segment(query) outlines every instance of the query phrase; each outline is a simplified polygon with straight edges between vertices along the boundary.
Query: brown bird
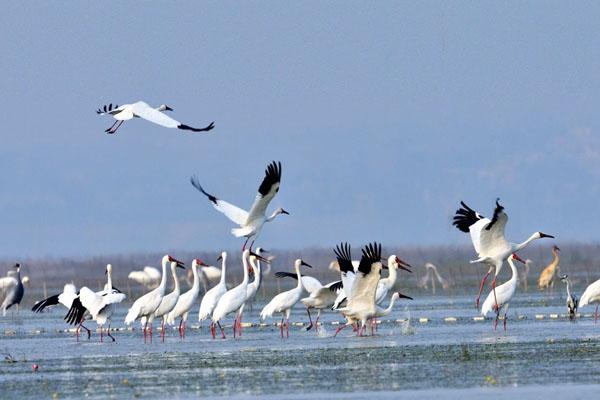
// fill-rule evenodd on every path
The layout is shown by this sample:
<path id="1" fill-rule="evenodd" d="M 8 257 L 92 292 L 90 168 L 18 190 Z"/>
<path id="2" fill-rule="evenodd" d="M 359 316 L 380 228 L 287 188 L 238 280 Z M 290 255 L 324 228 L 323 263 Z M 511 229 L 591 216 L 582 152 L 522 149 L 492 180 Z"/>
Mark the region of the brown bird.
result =
<path id="1" fill-rule="evenodd" d="M 552 249 L 553 258 L 549 265 L 541 272 L 538 282 L 538 288 L 542 291 L 548 288 L 553 288 L 556 275 L 559 268 L 560 259 L 559 252 L 560 250 L 555 244 Z"/>

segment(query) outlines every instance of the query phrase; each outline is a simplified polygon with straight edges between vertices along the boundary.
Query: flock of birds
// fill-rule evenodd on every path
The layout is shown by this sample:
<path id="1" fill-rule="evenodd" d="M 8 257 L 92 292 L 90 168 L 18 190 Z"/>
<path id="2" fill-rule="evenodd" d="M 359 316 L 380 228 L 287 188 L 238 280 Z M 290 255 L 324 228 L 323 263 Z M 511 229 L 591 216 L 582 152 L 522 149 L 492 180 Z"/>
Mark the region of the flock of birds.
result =
<path id="1" fill-rule="evenodd" d="M 234 315 L 233 337 L 242 335 L 242 319 L 245 305 L 254 299 L 261 284 L 264 263 L 267 267 L 270 262 L 267 251 L 260 247 L 252 250 L 265 223 L 274 221 L 279 215 L 290 215 L 282 207 L 267 215 L 267 208 L 280 189 L 282 170 L 281 162 L 274 162 L 268 165 L 252 206 L 247 211 L 207 192 L 195 175 L 190 178 L 192 186 L 205 196 L 213 207 L 238 226 L 230 231 L 234 236 L 246 238 L 242 247 L 243 279 L 239 285 L 229 289 L 226 282 L 227 252 L 220 255 L 222 266 L 218 272 L 199 258 L 191 262 L 192 284 L 190 290 L 181 293 L 177 270 L 186 267 L 183 262 L 169 255 L 162 257 L 162 272 L 149 267 L 135 272 L 130 277 L 146 284 L 159 281 L 157 286 L 133 302 L 125 318 L 125 324 L 130 325 L 139 320 L 142 327 L 144 342 L 152 340 L 154 319 L 158 319 L 162 325 L 161 336 L 164 342 L 166 326 L 178 324 L 179 337 L 185 338 L 187 318 L 200 299 L 200 287 L 203 275 L 205 289 L 209 278 L 219 277 L 219 281 L 202 296 L 198 312 L 198 321 L 210 321 L 211 336 L 215 339 L 219 328 L 221 337 L 226 338 L 222 323 L 228 315 Z M 289 337 L 289 319 L 293 307 L 300 302 L 306 307 L 309 320 L 308 329 L 319 330 L 319 321 L 322 311 L 331 309 L 343 316 L 347 322 L 339 326 L 335 334 L 351 325 L 360 337 L 370 328 L 372 335 L 376 324 L 376 319 L 388 315 L 399 298 L 412 298 L 393 290 L 400 269 L 411 272 L 411 265 L 393 254 L 384 259 L 381 244 L 375 242 L 362 246 L 360 259 L 353 259 L 350 244 L 343 242 L 334 247 L 335 265 L 340 275 L 338 280 L 324 284 L 304 272 L 303 267 L 313 268 L 302 259 L 295 260 L 293 272 L 277 272 L 276 277 L 297 279 L 297 284 L 293 289 L 279 293 L 266 304 L 260 313 L 261 321 L 281 314 L 280 337 Z M 502 314 L 505 330 L 509 304 L 517 288 L 519 274 L 515 262 L 526 263 L 516 254 L 535 240 L 554 237 L 539 231 L 535 232 L 523 242 L 513 243 L 506 240 L 504 232 L 508 217 L 497 199 L 492 219 L 486 218 L 462 202 L 453 219 L 453 225 L 462 232 L 469 233 L 477 256 L 471 263 L 483 265 L 488 269 L 481 282 L 476 302 L 477 308 L 488 276 L 493 274 L 491 289 L 480 309 L 483 315 L 495 314 L 494 330 Z M 112 267 L 109 263 L 106 267 L 107 281 L 102 291 L 94 291 L 84 285 L 78 290 L 72 283 L 66 284 L 62 292 L 37 302 L 33 307 L 33 312 L 40 312 L 50 306 L 61 304 L 68 309 L 65 319 L 69 324 L 76 326 L 77 338 L 81 329 L 85 329 L 89 339 L 91 332 L 83 323 L 88 320 L 96 321 L 102 342 L 105 333 L 111 340 L 115 340 L 111 333 L 111 321 L 116 305 L 124 301 L 126 296 L 112 284 Z M 176 121 L 163 112 L 173 110 L 164 104 L 154 109 L 144 102 L 140 102 L 118 106 L 109 105 L 97 110 L 98 115 L 111 115 L 116 121 L 106 132 L 113 135 L 126 120 L 141 118 L 162 126 L 197 132 L 206 132 L 214 129 L 214 121 L 204 128 L 194 128 Z M 5 294 L 1 307 L 4 315 L 9 308 L 20 303 L 24 293 L 20 272 L 20 265 L 16 264 L 8 276 L 0 280 L 0 288 Z M 600 280 L 590 284 L 578 301 L 574 295 L 567 275 L 560 277 L 567 285 L 567 304 L 571 316 L 575 315 L 577 308 L 589 304 L 596 304 L 596 320 L 600 301 Z M 558 270 L 560 248 L 553 246 L 554 261 L 540 275 L 539 285 L 541 289 L 552 287 Z M 435 285 L 436 280 L 444 289 L 448 284 L 431 263 L 420 286 Z M 506 260 L 511 270 L 511 279 L 497 286 L 496 279 Z M 173 290 L 167 293 L 167 283 L 169 271 L 173 282 Z M 317 310 L 317 318 L 313 324 L 310 310 Z M 381 306 L 389 296 L 389 307 Z M 384 269 L 388 271 L 386 277 L 381 277 Z"/>

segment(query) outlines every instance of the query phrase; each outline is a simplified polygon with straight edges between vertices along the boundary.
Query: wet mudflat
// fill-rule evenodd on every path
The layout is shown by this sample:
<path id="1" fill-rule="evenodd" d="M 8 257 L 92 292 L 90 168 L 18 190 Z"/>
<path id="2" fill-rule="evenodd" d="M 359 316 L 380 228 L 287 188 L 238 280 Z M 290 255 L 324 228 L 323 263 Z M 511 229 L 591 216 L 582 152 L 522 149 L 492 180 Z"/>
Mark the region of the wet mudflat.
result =
<path id="1" fill-rule="evenodd" d="M 551 314 L 565 312 L 556 302 L 548 302 L 538 296 L 522 296 L 512 307 L 507 331 L 493 330 L 491 321 L 476 321 L 471 297 L 429 297 L 401 306 L 380 324 L 373 337 L 356 337 L 349 328 L 334 339 L 336 315 L 327 314 L 319 335 L 298 326 L 291 327 L 289 339 L 281 340 L 276 326 L 245 328 L 242 338 L 212 341 L 206 326 L 199 329 L 195 320 L 184 341 L 179 340 L 176 330 L 169 330 L 164 345 L 156 331 L 153 344 L 144 344 L 140 330 L 115 332 L 116 343 L 99 343 L 95 333 L 89 341 L 83 336 L 78 343 L 72 333 L 62 332 L 62 309 L 36 316 L 28 312 L 0 320 L 0 351 L 11 355 L 13 360 L 0 361 L 0 385 L 4 398 L 84 397 L 97 398 L 235 396 L 241 398 L 260 396 L 295 398 L 329 398 L 333 396 L 365 398 L 377 390 L 379 397 L 397 397 L 398 393 L 408 398 L 425 395 L 446 398 L 476 398 L 483 395 L 556 398 L 583 398 L 600 390 L 600 329 L 587 314 L 574 324 L 563 317 L 549 318 Z M 256 322 L 259 306 L 245 316 L 247 322 Z M 125 307 L 114 320 L 113 326 L 121 327 Z M 292 320 L 303 321 L 306 315 L 299 307 Z M 35 362 L 40 367 L 35 374 L 31 367 Z M 455 322 L 443 320 L 449 316 L 457 317 Z"/>

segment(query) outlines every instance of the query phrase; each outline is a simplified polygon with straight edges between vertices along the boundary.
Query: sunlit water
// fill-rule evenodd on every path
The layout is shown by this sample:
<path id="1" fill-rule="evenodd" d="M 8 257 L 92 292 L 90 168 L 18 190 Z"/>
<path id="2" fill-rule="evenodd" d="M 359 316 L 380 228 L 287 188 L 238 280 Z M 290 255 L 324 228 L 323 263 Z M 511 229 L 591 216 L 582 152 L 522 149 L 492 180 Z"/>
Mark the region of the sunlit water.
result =
<path id="1" fill-rule="evenodd" d="M 547 301 L 544 297 L 521 295 L 511 306 L 507 331 L 493 330 L 491 321 L 473 321 L 476 314 L 471 297 L 425 297 L 419 300 L 401 303 L 391 315 L 384 320 L 373 337 L 357 337 L 349 328 L 333 339 L 336 327 L 330 323 L 339 320 L 335 314 L 325 312 L 323 328 L 319 334 L 292 325 L 289 339 L 281 340 L 276 326 L 245 328 L 242 338 L 232 339 L 229 327 L 227 340 L 212 340 L 206 326 L 198 330 L 197 314 L 192 313 L 186 339 L 181 342 L 175 330 L 169 330 L 164 345 L 156 329 L 153 344 L 144 344 L 140 330 L 115 332 L 116 342 L 99 343 L 96 332 L 89 341 L 83 336 L 78 343 L 73 334 L 62 332 L 64 309 L 56 307 L 52 312 L 36 315 L 26 311 L 0 319 L 0 351 L 11 355 L 13 360 L 0 362 L 1 398 L 89 397 L 93 398 L 164 397 L 234 396 L 240 398 L 263 396 L 293 398 L 368 398 L 377 390 L 378 397 L 396 398 L 400 390 L 404 398 L 432 397 L 468 399 L 490 394 L 495 398 L 595 398 L 600 392 L 600 328 L 589 316 L 593 308 L 584 309 L 585 317 L 574 323 L 565 318 L 551 319 L 548 315 L 565 311 L 560 300 Z M 123 306 L 114 320 L 113 326 L 121 327 L 127 306 Z M 293 321 L 306 321 L 306 314 L 300 307 L 294 310 Z M 258 306 L 243 319 L 249 322 L 257 322 Z M 444 321 L 445 317 L 457 317 L 457 322 Z M 39 365 L 38 373 L 31 370 L 34 363 Z M 544 314 L 544 320 L 535 319 L 536 314 Z M 419 322 L 419 318 L 428 318 L 428 322 Z"/>

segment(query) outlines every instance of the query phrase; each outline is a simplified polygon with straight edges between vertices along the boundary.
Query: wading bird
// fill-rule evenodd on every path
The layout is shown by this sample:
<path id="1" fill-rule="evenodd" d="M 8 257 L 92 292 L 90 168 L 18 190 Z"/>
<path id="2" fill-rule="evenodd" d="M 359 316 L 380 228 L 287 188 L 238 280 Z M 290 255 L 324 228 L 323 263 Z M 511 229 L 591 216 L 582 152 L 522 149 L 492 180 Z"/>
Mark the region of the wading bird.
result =
<path id="1" fill-rule="evenodd" d="M 496 285 L 496 279 L 502 267 L 504 260 L 514 253 L 522 249 L 535 240 L 543 238 L 555 238 L 553 236 L 539 232 L 535 232 L 525 241 L 517 244 L 509 242 L 505 239 L 505 227 L 508 220 L 508 216 L 504 211 L 504 207 L 499 204 L 499 199 L 497 199 L 493 216 L 491 220 L 476 212 L 463 202 L 461 202 L 462 208 L 457 210 L 453 219 L 453 225 L 462 232 L 469 233 L 475 250 L 478 254 L 478 258 L 469 262 L 471 263 L 484 263 L 490 267 L 481 282 L 479 292 L 476 301 L 476 307 L 479 308 L 479 301 L 485 282 L 492 271 L 494 271 L 494 277 L 492 283 L 493 292 Z"/>
<path id="2" fill-rule="evenodd" d="M 179 280 L 177 276 L 177 268 L 185 269 L 185 267 L 176 262 L 171 262 L 170 266 L 174 284 L 173 290 L 162 298 L 160 304 L 154 313 L 154 318 L 162 318 L 161 333 L 161 341 L 164 342 L 165 334 L 165 327 L 167 319 L 168 314 L 174 309 L 177 303 L 180 296 L 180 289 Z M 142 324 L 145 324 L 144 317 L 142 317 Z"/>
<path id="3" fill-rule="evenodd" d="M 235 228 L 230 231 L 235 237 L 247 237 L 242 249 L 244 251 L 249 239 L 253 238 L 250 247 L 251 251 L 254 243 L 258 237 L 263 226 L 267 222 L 273 221 L 278 215 L 283 214 L 290 215 L 287 211 L 282 208 L 277 208 L 268 218 L 265 214 L 267 207 L 279 190 L 282 170 L 280 162 L 273 161 L 265 170 L 265 176 L 259 188 L 254 202 L 249 212 L 216 197 L 206 192 L 200 184 L 196 176 L 191 177 L 191 184 L 199 191 L 205 195 L 212 204 L 214 208 L 224 214 L 233 222 L 239 225 L 239 228 Z"/>
<path id="4" fill-rule="evenodd" d="M 70 325 L 80 325 L 87 311 L 91 317 L 96 322 L 100 330 L 100 341 L 103 342 L 103 327 L 108 321 L 107 334 L 114 343 L 115 339 L 110 333 L 110 319 L 114 311 L 114 304 L 118 304 L 127 297 L 117 289 L 112 287 L 112 265 L 108 263 L 106 267 L 107 283 L 103 291 L 94 292 L 85 286 L 81 288 L 78 296 L 73 300 L 72 305 L 65 319 Z"/>
<path id="5" fill-rule="evenodd" d="M 73 301 L 79 294 L 74 284 L 70 283 L 64 285 L 63 292 L 49 297 L 35 303 L 31 310 L 35 313 L 40 313 L 47 307 L 61 304 L 69 310 L 72 306 Z M 87 331 L 88 339 L 91 337 L 91 331 L 83 325 L 84 320 L 91 318 L 90 314 L 86 312 L 83 316 L 76 330 L 76 336 L 79 341 L 79 333 L 81 328 Z"/>
<path id="6" fill-rule="evenodd" d="M 396 301 L 401 298 L 406 299 L 413 300 L 413 298 L 409 296 L 403 294 L 399 292 L 395 292 L 392 296 L 390 300 L 390 302 L 387 308 L 385 308 L 377 307 L 375 317 L 378 318 L 386 316 L 390 314 Z"/>
<path id="7" fill-rule="evenodd" d="M 220 298 L 215 307 L 211 317 L 214 328 L 214 324 L 218 325 L 221 331 L 222 338 L 225 338 L 224 330 L 219 322 L 229 314 L 237 312 L 245 302 L 249 277 L 248 268 L 248 257 L 252 255 L 266 262 L 266 260 L 247 249 L 242 253 L 243 275 L 243 279 L 240 284 L 224 293 Z M 237 313 L 233 325 L 233 333 L 235 339 L 238 327 Z"/>
<path id="8" fill-rule="evenodd" d="M 244 302 L 240 308 L 237 315 L 238 335 L 241 336 L 242 332 L 242 319 L 244 308 L 247 303 L 252 301 L 261 285 L 262 279 L 262 267 L 259 259 L 252 255 L 249 258 L 249 262 L 252 269 L 254 280 L 247 285 L 246 298 Z M 268 251 L 258 246 L 256 253 L 260 256 L 264 253 L 268 253 Z"/>
<path id="9" fill-rule="evenodd" d="M 301 266 L 313 267 L 301 259 L 296 259 L 294 266 L 298 283 L 294 289 L 282 292 L 275 296 L 262 310 L 260 316 L 262 321 L 276 313 L 282 313 L 282 319 L 280 325 L 280 334 L 283 339 L 283 329 L 284 321 L 285 319 L 286 333 L 286 337 L 289 337 L 289 319 L 292 307 L 299 301 L 303 292 L 302 276 L 300 270 Z"/>
<path id="10" fill-rule="evenodd" d="M 24 294 L 24 289 L 20 274 L 21 265 L 17 262 L 12 268 L 14 270 L 9 271 L 6 277 L 0 279 L 0 289 L 4 294 L 4 300 L 0 306 L 4 317 L 6 314 L 6 310 L 16 304 L 17 314 L 19 310 L 19 306 Z"/>
<path id="11" fill-rule="evenodd" d="M 496 314 L 494 325 L 494 330 L 496 330 L 500 314 L 500 310 L 503 306 L 503 311 L 504 317 L 503 322 L 504 330 L 506 330 L 507 314 L 509 303 L 515 292 L 518 282 L 518 272 L 514 263 L 513 260 L 516 260 L 524 264 L 526 263 L 516 254 L 514 252 L 507 260 L 512 272 L 510 280 L 495 288 L 495 293 L 493 289 L 487 297 L 482 306 L 481 313 L 485 318 L 489 313 L 494 311 Z"/>
<path id="12" fill-rule="evenodd" d="M 578 300 L 575 295 L 572 294 L 571 287 L 571 283 L 567 275 L 562 275 L 564 276 L 560 277 L 561 281 L 565 283 L 567 292 L 566 304 L 569 315 L 569 317 L 571 320 L 575 319 L 578 306 Z"/>
<path id="13" fill-rule="evenodd" d="M 199 295 L 200 289 L 200 281 L 198 267 L 201 266 L 208 266 L 201 259 L 194 259 L 192 262 L 193 281 L 192 286 L 188 291 L 180 295 L 174 308 L 169 313 L 167 317 L 167 323 L 170 325 L 174 325 L 177 318 L 181 317 L 180 323 L 178 329 L 181 340 L 185 337 L 186 322 L 187 322 L 189 311 L 195 303 Z"/>
<path id="14" fill-rule="evenodd" d="M 113 107 L 112 103 L 101 108 L 96 111 L 98 115 L 110 115 L 117 121 L 110 127 L 104 131 L 109 134 L 114 134 L 125 121 L 135 118 L 141 118 L 158 125 L 168 128 L 174 128 L 196 132 L 205 132 L 214 129 L 214 122 L 203 128 L 195 128 L 181 123 L 163 113 L 163 111 L 174 111 L 168 106 L 163 104 L 157 108 L 153 108 L 143 101 L 139 101 L 132 104 L 126 104 L 120 106 L 116 105 Z"/>
<path id="15" fill-rule="evenodd" d="M 381 259 L 381 245 L 375 242 L 368 245 L 363 248 L 360 263 L 349 294 L 346 306 L 338 309 L 347 319 L 347 323 L 337 328 L 334 337 L 343 329 L 347 326 L 360 322 L 358 335 L 362 337 L 368 321 L 376 316 L 377 312 L 377 307 L 375 301 L 375 296 L 382 266 Z M 348 245 L 347 252 L 339 252 L 339 247 L 335 249 L 341 266 L 351 264 L 351 260 Z"/>
<path id="16" fill-rule="evenodd" d="M 202 299 L 199 310 L 199 321 L 201 322 L 207 319 L 211 318 L 213 311 L 222 295 L 227 291 L 226 280 L 227 252 L 223 251 L 217 260 L 222 260 L 222 269 L 221 267 L 222 274 L 219 283 L 205 293 Z M 215 325 L 211 320 L 210 329 L 213 340 L 215 337 Z"/>
<path id="17" fill-rule="evenodd" d="M 377 305 L 381 304 L 386 297 L 388 293 L 392 288 L 396 282 L 397 279 L 398 269 L 404 270 L 412 274 L 411 268 L 413 267 L 411 265 L 405 262 L 395 255 L 388 256 L 388 276 L 379 280 L 377 287 L 375 301 Z"/>
<path id="18" fill-rule="evenodd" d="M 580 298 L 578 306 L 580 308 L 585 306 L 589 304 L 596 304 L 595 312 L 594 317 L 595 315 L 594 321 L 597 322 L 598 318 L 598 307 L 600 304 L 600 279 L 599 279 L 588 286 Z"/>
<path id="19" fill-rule="evenodd" d="M 553 258 L 549 265 L 543 269 L 540 275 L 538 282 L 538 287 L 540 291 L 549 288 L 553 288 L 554 286 L 555 279 L 560 268 L 560 254 L 559 256 L 560 249 L 555 244 L 552 248 L 552 252 Z"/>
<path id="20" fill-rule="evenodd" d="M 442 277 L 439 273 L 437 267 L 430 262 L 425 263 L 426 273 L 419 281 L 418 286 L 423 289 L 428 289 L 431 283 L 432 294 L 435 295 L 436 291 L 436 281 L 440 284 L 445 291 L 449 288 L 449 284 L 447 280 Z"/>
<path id="21" fill-rule="evenodd" d="M 130 308 L 125 319 L 125 324 L 129 325 L 134 322 L 137 318 L 144 318 L 143 330 L 144 342 L 146 342 L 147 330 L 147 325 L 150 324 L 150 331 L 149 329 L 150 340 L 152 340 L 152 325 L 154 317 L 154 313 L 159 306 L 165 294 L 167 277 L 167 264 L 171 262 L 177 263 L 183 266 L 185 264 L 166 254 L 162 259 L 162 276 L 161 281 L 158 287 L 137 299 Z"/>
<path id="22" fill-rule="evenodd" d="M 342 281 L 337 281 L 331 282 L 323 286 L 320 281 L 312 276 L 302 275 L 301 278 L 302 287 L 309 293 L 309 297 L 301 298 L 300 300 L 306 308 L 309 320 L 309 324 L 306 329 L 308 331 L 315 325 L 315 331 L 318 335 L 319 321 L 322 309 L 332 308 L 338 293 L 342 288 Z M 298 276 L 294 273 L 280 271 L 274 275 L 279 278 L 288 277 L 298 280 Z M 318 313 L 314 325 L 313 323 L 310 311 L 312 309 L 316 309 Z"/>

